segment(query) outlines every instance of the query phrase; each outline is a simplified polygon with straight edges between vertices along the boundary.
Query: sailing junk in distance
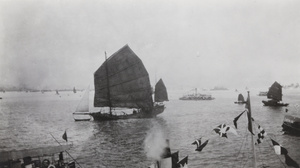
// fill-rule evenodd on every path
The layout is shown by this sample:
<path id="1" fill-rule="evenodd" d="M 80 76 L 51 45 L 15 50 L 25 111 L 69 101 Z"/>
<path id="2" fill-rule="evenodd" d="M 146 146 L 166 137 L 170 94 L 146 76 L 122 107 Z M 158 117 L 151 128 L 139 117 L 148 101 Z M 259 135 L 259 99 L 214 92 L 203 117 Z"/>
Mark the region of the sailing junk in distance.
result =
<path id="1" fill-rule="evenodd" d="M 275 81 L 269 89 L 269 90 L 267 94 L 267 98 L 272 100 L 265 101 L 265 100 L 262 101 L 265 106 L 288 106 L 288 103 L 284 103 L 280 102 L 282 101 L 282 87 L 279 83 Z"/>
<path id="2" fill-rule="evenodd" d="M 165 108 L 163 101 L 168 101 L 167 90 L 161 78 L 155 86 L 155 102 L 153 102 L 152 93 L 152 89 L 150 83 L 149 76 L 147 71 L 139 57 L 132 51 L 127 44 L 115 53 L 105 60 L 105 61 L 94 74 L 94 84 L 95 88 L 94 105 L 96 107 L 109 107 L 109 113 L 95 112 L 97 113 L 89 113 L 95 120 L 111 120 L 135 118 L 151 118 L 163 112 Z M 112 113 L 112 108 L 127 108 L 134 109 L 132 114 L 117 115 Z"/>

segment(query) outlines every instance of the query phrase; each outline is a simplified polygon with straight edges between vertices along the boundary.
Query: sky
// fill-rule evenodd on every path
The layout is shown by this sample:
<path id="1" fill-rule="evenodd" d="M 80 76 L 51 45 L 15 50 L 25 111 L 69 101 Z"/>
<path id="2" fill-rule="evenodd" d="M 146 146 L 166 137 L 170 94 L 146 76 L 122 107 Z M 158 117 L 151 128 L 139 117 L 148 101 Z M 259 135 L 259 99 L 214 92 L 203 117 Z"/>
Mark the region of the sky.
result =
<path id="1" fill-rule="evenodd" d="M 93 73 L 98 69 L 105 59 L 104 51 L 111 55 L 126 44 L 139 56 L 148 71 L 152 86 L 161 78 L 168 89 L 193 88 L 212 88 L 216 86 L 221 86 L 229 88 L 268 88 L 275 80 L 283 85 L 300 82 L 300 1 L 294 0 L 202 0 L 71 0 L 0 0 L 0 86 L 7 86 L 28 87 L 40 89 L 85 88 L 89 85 L 93 88 Z"/>

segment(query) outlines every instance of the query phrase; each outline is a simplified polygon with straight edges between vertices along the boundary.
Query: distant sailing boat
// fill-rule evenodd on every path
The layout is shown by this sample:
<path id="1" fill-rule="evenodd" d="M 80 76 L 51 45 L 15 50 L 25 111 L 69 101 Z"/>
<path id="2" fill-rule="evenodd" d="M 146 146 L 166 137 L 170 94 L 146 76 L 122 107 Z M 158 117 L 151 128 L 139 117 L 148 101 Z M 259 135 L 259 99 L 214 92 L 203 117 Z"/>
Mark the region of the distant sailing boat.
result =
<path id="1" fill-rule="evenodd" d="M 90 114 L 94 119 L 99 121 L 137 118 L 151 118 L 163 112 L 165 107 L 162 103 L 153 103 L 152 90 L 150 83 L 149 76 L 147 71 L 139 57 L 132 51 L 128 45 L 126 45 L 108 58 L 105 61 L 94 74 L 94 83 L 95 87 L 94 106 L 97 107 L 104 107 L 108 108 L 109 112 L 102 112 L 104 109 L 99 112 L 91 113 Z M 167 93 L 167 89 L 158 89 L 164 85 L 161 79 L 157 85 L 155 95 L 164 95 L 165 98 Z M 129 109 L 133 110 L 131 114 L 126 113 L 121 110 L 127 110 Z M 124 113 L 120 115 L 116 114 L 118 110 Z M 164 98 L 160 98 L 156 101 L 165 101 Z"/>
<path id="2" fill-rule="evenodd" d="M 240 104 L 245 104 L 246 102 L 244 99 L 243 95 L 241 94 L 239 94 L 238 97 L 238 101 L 233 103 Z"/>
<path id="3" fill-rule="evenodd" d="M 165 105 L 163 103 L 164 101 L 168 101 L 168 97 L 167 90 L 161 78 L 156 84 L 155 86 L 154 97 L 155 105 L 157 106 L 161 106 Z"/>
<path id="4" fill-rule="evenodd" d="M 267 98 L 272 100 L 265 101 L 265 100 L 262 101 L 265 106 L 288 106 L 288 103 L 283 103 L 279 101 L 282 101 L 282 87 L 279 83 L 275 81 L 269 89 L 268 93 L 267 94 Z"/>
<path id="5" fill-rule="evenodd" d="M 59 95 L 59 93 L 57 89 L 56 91 L 56 95 Z M 42 93 L 43 93 L 43 92 L 42 91 Z"/>
<path id="6" fill-rule="evenodd" d="M 81 115 L 85 115 L 89 115 L 89 86 L 85 91 L 85 92 L 75 111 L 73 114 L 73 117 L 75 121 L 87 121 L 91 120 L 91 119 L 90 115 L 88 118 L 84 117 L 83 118 Z M 79 119 L 79 115 L 80 117 L 81 116 L 81 117 Z"/>
<path id="7" fill-rule="evenodd" d="M 74 86 L 73 91 L 75 94 L 76 92 L 76 90 Z"/>

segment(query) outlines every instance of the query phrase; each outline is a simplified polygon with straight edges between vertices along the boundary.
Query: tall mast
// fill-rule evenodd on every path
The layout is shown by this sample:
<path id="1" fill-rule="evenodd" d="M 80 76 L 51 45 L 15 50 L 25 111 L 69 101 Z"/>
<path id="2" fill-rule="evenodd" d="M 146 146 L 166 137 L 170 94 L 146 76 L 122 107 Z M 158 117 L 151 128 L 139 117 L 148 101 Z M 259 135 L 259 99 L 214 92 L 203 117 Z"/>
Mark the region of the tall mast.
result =
<path id="1" fill-rule="evenodd" d="M 253 153 L 253 167 L 256 168 L 257 168 L 256 161 L 256 153 L 254 141 L 254 136 L 251 132 L 251 138 Z M 250 121 L 248 122 L 251 122 L 251 130 L 253 130 L 252 121 L 251 109 L 250 100 L 250 94 L 248 90 L 249 105 L 248 110 L 249 108 L 249 115 Z"/>
<path id="2" fill-rule="evenodd" d="M 111 116 L 112 115 L 111 108 L 111 103 L 110 94 L 109 81 L 108 70 L 107 59 L 107 55 L 105 51 L 105 67 L 106 71 L 107 83 L 107 90 L 108 88 L 107 95 L 109 108 L 109 112 Z"/>

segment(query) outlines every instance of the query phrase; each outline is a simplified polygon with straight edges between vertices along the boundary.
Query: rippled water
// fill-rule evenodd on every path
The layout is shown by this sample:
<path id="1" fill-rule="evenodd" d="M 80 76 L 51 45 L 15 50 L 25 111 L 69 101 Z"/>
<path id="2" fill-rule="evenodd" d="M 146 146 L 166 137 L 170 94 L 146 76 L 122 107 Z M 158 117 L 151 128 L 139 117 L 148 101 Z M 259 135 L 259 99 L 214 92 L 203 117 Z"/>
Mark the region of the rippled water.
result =
<path id="1" fill-rule="evenodd" d="M 68 152 L 84 167 L 99 167 L 108 168 L 121 167 L 140 168 L 149 166 L 153 161 L 151 153 L 155 147 L 155 143 L 148 144 L 149 138 L 169 138 L 172 152 L 179 150 L 179 158 L 189 155 L 189 168 L 208 167 L 251 167 L 250 137 L 246 127 L 247 123 L 246 116 L 242 116 L 238 123 L 238 136 L 229 133 L 227 139 L 218 137 L 212 130 L 217 125 L 225 123 L 233 126 L 232 119 L 244 110 L 244 106 L 232 103 L 237 100 L 238 92 L 229 91 L 216 91 L 208 92 L 217 99 L 210 101 L 182 101 L 178 100 L 183 91 L 169 91 L 170 101 L 166 103 L 166 110 L 157 117 L 152 119 L 138 119 L 98 122 L 94 121 L 84 122 L 75 122 L 72 115 L 84 92 L 73 93 L 69 92 L 61 92 L 59 97 L 54 92 L 38 93 L 10 92 L 0 93 L 3 98 L 0 102 L 0 131 L 0 150 L 22 149 L 57 145 L 51 134 L 63 143 L 62 135 L 67 128 L 68 140 L 73 143 L 73 148 Z M 264 107 L 261 101 L 267 98 L 258 96 L 259 90 L 250 91 L 253 117 L 268 133 L 267 140 L 256 149 L 259 166 L 266 165 L 273 167 L 284 167 L 284 157 L 276 155 L 270 145 L 270 137 L 274 139 L 287 149 L 294 160 L 300 160 L 300 137 L 285 135 L 281 132 L 281 126 L 285 113 L 286 107 L 273 108 L 269 107 Z M 284 102 L 290 103 L 288 112 L 296 115 L 300 112 L 297 106 L 300 102 L 300 90 L 284 90 Z M 203 140 L 209 139 L 209 143 L 201 153 L 195 151 L 195 146 L 191 145 L 194 140 L 203 136 Z M 93 94 L 91 94 L 89 99 L 93 101 Z M 246 91 L 241 93 L 246 97 Z M 92 112 L 98 110 L 91 108 Z"/>

